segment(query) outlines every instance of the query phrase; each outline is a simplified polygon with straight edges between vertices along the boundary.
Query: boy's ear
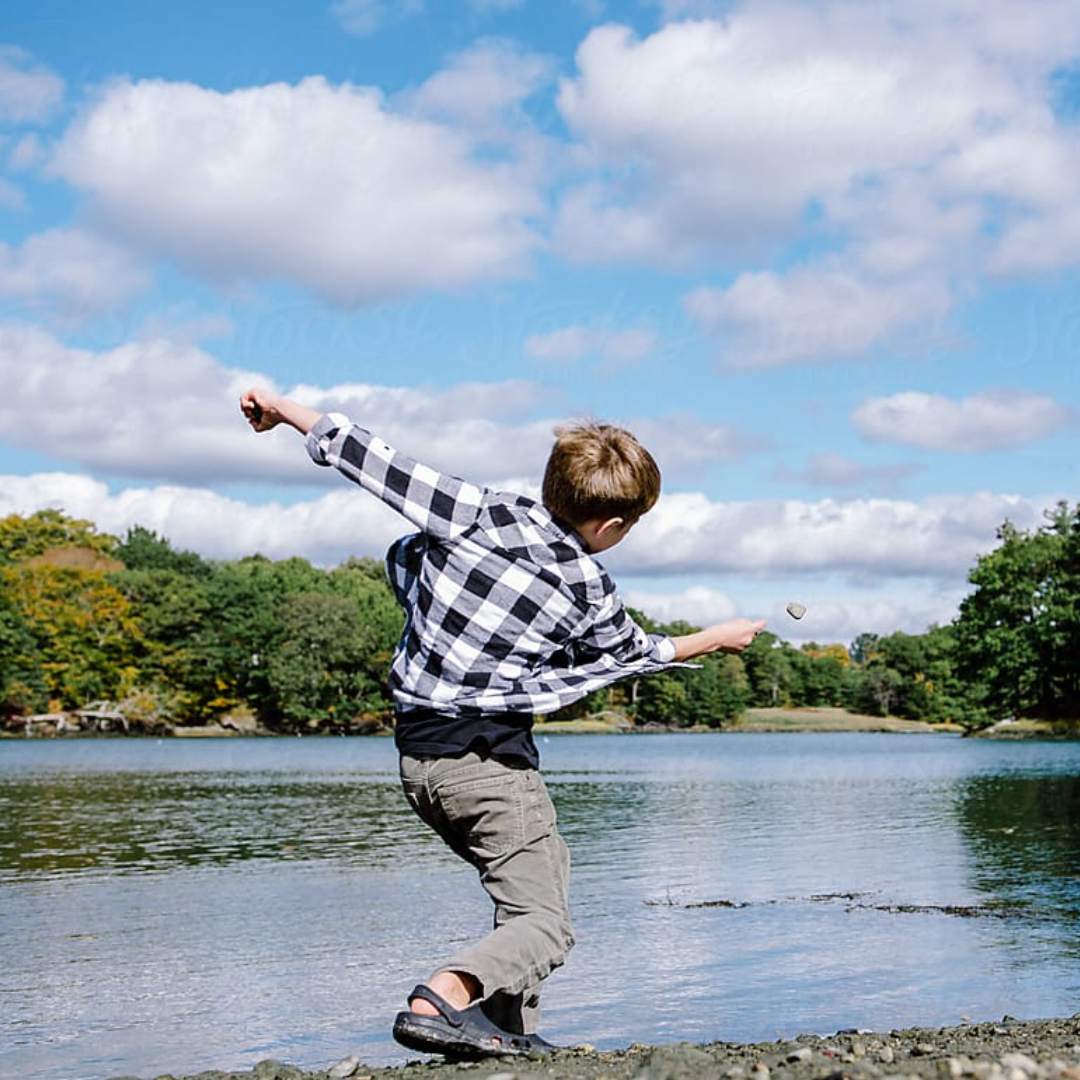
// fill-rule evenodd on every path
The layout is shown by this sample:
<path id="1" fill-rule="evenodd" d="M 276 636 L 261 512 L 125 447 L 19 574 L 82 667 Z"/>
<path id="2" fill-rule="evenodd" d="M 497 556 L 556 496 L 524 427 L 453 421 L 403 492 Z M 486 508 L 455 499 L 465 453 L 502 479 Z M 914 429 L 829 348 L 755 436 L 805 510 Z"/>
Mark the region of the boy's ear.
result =
<path id="1" fill-rule="evenodd" d="M 587 549 L 595 554 L 606 550 L 618 543 L 626 534 L 633 522 L 628 522 L 624 517 L 614 517 L 607 519 L 593 519 L 577 526 L 575 530 L 584 542 Z"/>
<path id="2" fill-rule="evenodd" d="M 602 538 L 607 536 L 616 534 L 622 530 L 626 520 L 622 517 L 615 517 L 602 520 L 596 527 L 595 532 L 596 538 Z"/>

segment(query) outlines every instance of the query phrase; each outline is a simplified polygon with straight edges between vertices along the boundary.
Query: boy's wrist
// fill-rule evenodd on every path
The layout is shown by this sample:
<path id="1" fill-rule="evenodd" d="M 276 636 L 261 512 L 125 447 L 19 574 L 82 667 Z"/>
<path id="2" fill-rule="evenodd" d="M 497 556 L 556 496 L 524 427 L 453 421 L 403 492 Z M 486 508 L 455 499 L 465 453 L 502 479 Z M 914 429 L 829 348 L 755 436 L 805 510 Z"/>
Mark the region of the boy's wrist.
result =
<path id="1" fill-rule="evenodd" d="M 323 413 L 286 398 L 280 398 L 275 403 L 275 408 L 282 421 L 295 429 L 306 436 L 321 418 Z"/>

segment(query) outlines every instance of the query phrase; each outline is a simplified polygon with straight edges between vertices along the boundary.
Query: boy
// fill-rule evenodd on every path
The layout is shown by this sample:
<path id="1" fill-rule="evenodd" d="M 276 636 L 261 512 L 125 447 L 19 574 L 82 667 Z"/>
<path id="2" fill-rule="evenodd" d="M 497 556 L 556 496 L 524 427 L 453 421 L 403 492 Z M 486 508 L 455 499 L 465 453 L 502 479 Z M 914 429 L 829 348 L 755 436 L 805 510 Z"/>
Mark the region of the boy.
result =
<path id="1" fill-rule="evenodd" d="M 484 939 L 445 961 L 409 995 L 409 1009 L 397 1015 L 393 1036 L 408 1048 L 459 1058 L 544 1053 L 552 1047 L 537 1034 L 540 985 L 574 944 L 568 909 L 569 856 L 541 777 L 532 731 L 533 715 L 554 710 L 622 677 L 644 674 L 712 651 L 740 651 L 766 624 L 740 618 L 675 638 L 647 634 L 630 619 L 603 567 L 593 557 L 617 544 L 659 497 L 660 473 L 650 454 L 625 430 L 589 422 L 560 430 L 545 471 L 542 503 L 477 487 L 419 464 L 337 414 L 325 415 L 267 390 L 253 389 L 241 396 L 241 410 L 257 433 L 285 423 L 306 436 L 308 452 L 318 465 L 331 465 L 407 517 L 421 531 L 394 542 L 387 555 L 388 575 L 407 619 L 389 671 L 402 782 L 409 804 L 455 853 L 474 866 L 495 907 L 494 929 Z"/>

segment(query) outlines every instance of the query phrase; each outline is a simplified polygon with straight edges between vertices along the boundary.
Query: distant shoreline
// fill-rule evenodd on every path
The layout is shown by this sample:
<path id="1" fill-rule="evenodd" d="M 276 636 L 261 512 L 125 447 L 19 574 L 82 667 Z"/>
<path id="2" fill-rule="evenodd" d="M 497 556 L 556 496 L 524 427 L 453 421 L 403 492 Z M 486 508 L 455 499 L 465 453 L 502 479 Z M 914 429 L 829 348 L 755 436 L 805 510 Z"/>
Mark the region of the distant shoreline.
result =
<path id="1" fill-rule="evenodd" d="M 965 730 L 959 725 L 941 724 L 936 725 L 894 717 L 879 717 L 853 713 L 837 708 L 751 708 L 738 719 L 726 723 L 719 728 L 699 727 L 681 728 L 658 725 L 647 727 L 632 727 L 624 717 L 614 713 L 571 721 L 539 721 L 534 728 L 536 734 L 589 734 L 690 733 L 709 732 L 727 734 L 770 732 L 877 732 L 900 733 L 960 733 Z"/>
<path id="2" fill-rule="evenodd" d="M 973 732 L 956 723 L 931 723 L 890 716 L 871 716 L 833 707 L 813 707 L 795 708 L 761 707 L 748 709 L 743 715 L 716 728 L 703 725 L 689 727 L 655 724 L 636 726 L 623 713 L 611 711 L 573 720 L 537 720 L 533 731 L 538 737 L 568 734 L 623 735 L 671 734 L 834 733 L 945 734 L 1002 739 L 1080 739 L 1080 723 L 1068 727 L 1035 720 L 1006 720 L 985 729 Z M 87 730 L 63 721 L 73 714 L 35 717 L 28 730 L 0 730 L 0 739 L 142 738 L 146 737 L 196 739 L 248 737 L 295 738 L 297 733 L 275 733 L 259 728 L 247 717 L 242 723 L 229 718 L 219 723 L 202 726 L 178 725 L 167 731 L 123 731 L 118 724 L 104 730 Z M 347 733 L 350 737 L 387 737 L 393 734 L 390 727 L 372 727 L 367 730 Z M 338 737 L 338 732 L 313 732 L 305 737 Z"/>

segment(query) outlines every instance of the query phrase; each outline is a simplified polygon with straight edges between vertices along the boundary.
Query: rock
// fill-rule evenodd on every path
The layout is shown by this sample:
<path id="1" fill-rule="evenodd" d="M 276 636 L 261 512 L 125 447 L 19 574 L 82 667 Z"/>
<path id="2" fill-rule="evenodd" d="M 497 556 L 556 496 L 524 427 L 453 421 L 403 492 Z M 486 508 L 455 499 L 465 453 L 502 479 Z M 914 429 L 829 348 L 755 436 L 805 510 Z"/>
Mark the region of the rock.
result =
<path id="1" fill-rule="evenodd" d="M 252 1072 L 205 1073 L 195 1077 L 158 1077 L 162 1080 L 736 1080 L 1080 1080 L 1080 1017 L 1041 1021 L 998 1020 L 940 1029 L 910 1029 L 883 1034 L 849 1031 L 828 1037 L 802 1036 L 797 1040 L 744 1044 L 719 1042 L 706 1045 L 678 1044 L 660 1047 L 637 1044 L 625 1049 L 603 1051 L 564 1049 L 545 1059 L 488 1060 L 478 1063 L 413 1062 L 390 1068 L 361 1067 L 355 1074 L 333 1076 L 326 1070 L 304 1072 L 278 1062 L 263 1062 Z M 852 1043 L 862 1048 L 857 1056 Z"/>
<path id="2" fill-rule="evenodd" d="M 1005 1053 L 1001 1058 L 1001 1064 L 1005 1070 L 1017 1070 L 1030 1076 L 1038 1075 L 1039 1067 L 1035 1061 L 1026 1055 L 1018 1052 Z"/>
<path id="3" fill-rule="evenodd" d="M 359 1058 L 355 1055 L 350 1055 L 340 1061 L 329 1070 L 328 1074 L 331 1080 L 344 1080 L 355 1075 L 359 1070 L 361 1063 Z"/>
<path id="4" fill-rule="evenodd" d="M 300 1068 L 272 1060 L 266 1060 L 257 1064 L 253 1070 L 253 1074 L 256 1080 L 304 1080 L 304 1072 Z"/>
<path id="5" fill-rule="evenodd" d="M 676 1044 L 656 1048 L 647 1057 L 644 1068 L 638 1075 L 641 1080 L 693 1080 L 702 1075 L 711 1073 L 715 1067 L 712 1056 L 704 1050 L 691 1044 Z"/>

